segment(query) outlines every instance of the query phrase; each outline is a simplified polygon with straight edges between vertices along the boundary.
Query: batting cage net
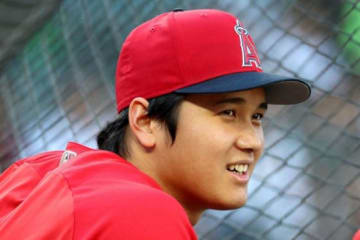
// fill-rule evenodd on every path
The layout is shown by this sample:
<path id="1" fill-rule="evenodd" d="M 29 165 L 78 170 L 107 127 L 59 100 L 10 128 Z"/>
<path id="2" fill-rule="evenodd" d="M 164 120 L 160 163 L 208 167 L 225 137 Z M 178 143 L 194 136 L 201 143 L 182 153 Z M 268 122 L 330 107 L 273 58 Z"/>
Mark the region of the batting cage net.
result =
<path id="1" fill-rule="evenodd" d="M 157 14 L 177 8 L 189 9 L 204 8 L 214 8 L 226 10 L 239 17 L 247 27 L 257 45 L 264 71 L 290 76 L 295 76 L 310 81 L 313 87 L 312 98 L 303 104 L 292 106 L 271 106 L 265 122 L 266 151 L 257 166 L 249 186 L 249 200 L 242 209 L 231 211 L 207 211 L 195 228 L 200 239 L 214 240 L 281 239 L 349 239 L 360 226 L 360 1 L 342 0 L 213 0 L 209 1 L 187 0 L 63 0 L 47 20 L 13 26 L 8 24 L 3 16 L 0 25 L 13 29 L 14 36 L 27 36 L 23 47 L 16 47 L 16 55 L 2 58 L 0 77 L 0 166 L 2 170 L 18 159 L 46 150 L 63 149 L 68 141 L 75 141 L 96 148 L 95 136 L 104 125 L 115 118 L 114 76 L 117 57 L 123 41 L 132 28 Z M 24 17 L 26 3 L 35 1 L 1 1 L 0 10 L 5 6 L 14 10 L 8 18 L 28 20 Z M 47 3 L 56 1 L 37 1 L 32 10 L 45 15 L 49 13 Z"/>

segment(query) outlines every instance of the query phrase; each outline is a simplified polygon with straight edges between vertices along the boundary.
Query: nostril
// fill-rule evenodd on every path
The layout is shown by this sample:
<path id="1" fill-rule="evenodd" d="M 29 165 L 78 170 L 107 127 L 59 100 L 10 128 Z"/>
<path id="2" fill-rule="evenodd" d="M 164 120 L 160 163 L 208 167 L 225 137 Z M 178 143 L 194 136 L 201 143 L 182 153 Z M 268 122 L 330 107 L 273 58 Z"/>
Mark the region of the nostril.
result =
<path id="1" fill-rule="evenodd" d="M 255 151 L 253 149 L 249 148 L 245 149 L 242 149 L 243 151 L 248 153 L 252 153 Z"/>

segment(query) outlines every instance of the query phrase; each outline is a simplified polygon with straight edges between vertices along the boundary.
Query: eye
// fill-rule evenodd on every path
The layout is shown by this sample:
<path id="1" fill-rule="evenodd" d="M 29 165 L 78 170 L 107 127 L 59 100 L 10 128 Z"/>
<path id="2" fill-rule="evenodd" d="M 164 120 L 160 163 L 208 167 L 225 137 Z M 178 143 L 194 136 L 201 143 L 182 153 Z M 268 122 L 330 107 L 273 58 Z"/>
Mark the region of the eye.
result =
<path id="1" fill-rule="evenodd" d="M 236 117 L 236 111 L 234 110 L 225 110 L 223 111 L 219 114 L 231 117 Z"/>
<path id="2" fill-rule="evenodd" d="M 259 121 L 261 121 L 263 119 L 264 115 L 260 113 L 257 113 L 253 115 L 253 119 Z"/>

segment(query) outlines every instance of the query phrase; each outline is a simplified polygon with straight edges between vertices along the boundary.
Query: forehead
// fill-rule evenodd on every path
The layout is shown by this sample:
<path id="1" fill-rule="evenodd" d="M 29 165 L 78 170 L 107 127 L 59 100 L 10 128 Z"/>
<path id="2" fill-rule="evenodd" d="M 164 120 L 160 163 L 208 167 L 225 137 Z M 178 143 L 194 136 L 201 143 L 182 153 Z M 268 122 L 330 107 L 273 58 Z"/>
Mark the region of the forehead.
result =
<path id="1" fill-rule="evenodd" d="M 262 87 L 249 90 L 232 92 L 227 93 L 207 94 L 191 94 L 186 96 L 186 100 L 190 101 L 197 104 L 204 106 L 208 106 L 210 107 L 216 105 L 236 103 L 240 103 L 244 105 L 252 106 L 253 105 L 257 107 L 262 103 L 266 103 L 265 96 L 265 91 Z"/>

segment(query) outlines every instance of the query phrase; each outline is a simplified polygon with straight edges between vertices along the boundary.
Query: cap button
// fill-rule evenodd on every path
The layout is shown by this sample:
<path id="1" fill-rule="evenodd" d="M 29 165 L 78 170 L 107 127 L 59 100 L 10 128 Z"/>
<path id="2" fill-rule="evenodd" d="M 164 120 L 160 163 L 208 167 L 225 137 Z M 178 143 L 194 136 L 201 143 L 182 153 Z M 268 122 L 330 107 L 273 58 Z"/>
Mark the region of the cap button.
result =
<path id="1" fill-rule="evenodd" d="M 171 11 L 176 12 L 181 12 L 185 10 L 181 8 L 180 8 L 176 8 Z"/>

